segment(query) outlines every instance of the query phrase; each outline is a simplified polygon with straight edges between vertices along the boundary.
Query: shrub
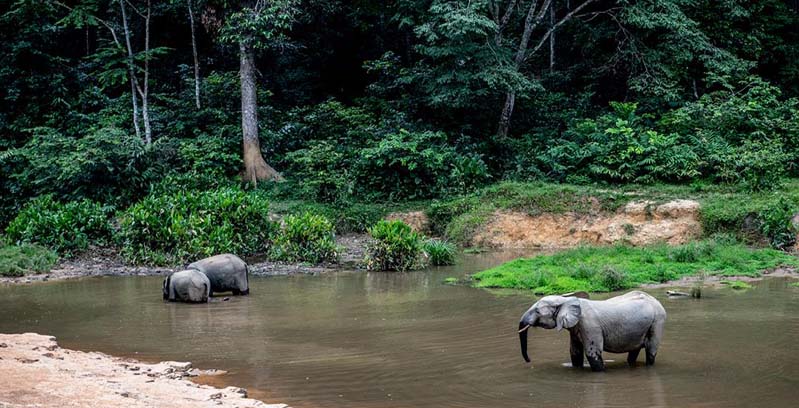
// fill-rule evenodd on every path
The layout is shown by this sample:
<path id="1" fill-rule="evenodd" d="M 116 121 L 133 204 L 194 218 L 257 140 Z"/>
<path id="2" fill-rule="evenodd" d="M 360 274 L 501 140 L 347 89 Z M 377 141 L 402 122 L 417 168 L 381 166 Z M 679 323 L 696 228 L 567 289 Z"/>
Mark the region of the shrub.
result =
<path id="1" fill-rule="evenodd" d="M 424 250 L 428 257 L 431 264 L 436 266 L 449 265 L 453 265 L 455 262 L 456 249 L 454 245 L 448 242 L 436 239 L 426 240 L 423 246 Z"/>
<path id="2" fill-rule="evenodd" d="M 41 246 L 29 244 L 13 245 L 6 245 L 0 241 L 0 276 L 13 277 L 22 276 L 29 273 L 41 273 L 48 272 L 58 259 L 58 255 L 53 251 Z"/>
<path id="3" fill-rule="evenodd" d="M 391 199 L 411 199 L 432 197 L 444 193 L 461 193 L 469 191 L 483 183 L 489 178 L 487 167 L 479 156 L 461 154 L 448 144 L 447 137 L 443 132 L 411 132 L 400 128 L 398 132 L 387 135 L 373 146 L 361 150 L 354 174 L 358 187 L 366 194 L 372 193 Z"/>
<path id="4" fill-rule="evenodd" d="M 381 220 L 367 231 L 375 241 L 367 245 L 367 257 L 366 262 L 367 268 L 371 270 L 402 271 L 417 269 L 424 266 L 423 257 L 423 247 L 422 236 L 412 230 L 410 226 L 398 220 L 392 221 Z"/>
<path id="5" fill-rule="evenodd" d="M 337 257 L 337 250 L 335 242 L 333 225 L 326 217 L 305 212 L 301 215 L 290 215 L 285 218 L 283 227 L 275 239 L 272 249 L 272 257 L 277 260 L 293 262 L 309 262 L 314 264 L 326 261 L 335 261 Z"/>
<path id="6" fill-rule="evenodd" d="M 120 225 L 117 239 L 122 248 L 123 257 L 134 263 L 145 261 L 160 264 L 184 262 L 191 259 L 226 252 L 230 252 L 244 256 L 265 252 L 269 247 L 277 227 L 269 217 L 269 203 L 263 192 L 248 192 L 232 188 L 222 188 L 215 190 L 195 193 L 163 195 L 150 195 L 121 214 L 119 218 Z"/>
<path id="7" fill-rule="evenodd" d="M 23 242 L 37 243 L 63 253 L 86 249 L 90 244 L 101 245 L 106 243 L 111 234 L 111 229 L 108 219 L 109 209 L 87 199 L 65 203 L 61 203 L 55 200 L 52 195 L 44 195 L 28 203 L 7 228 L 8 237 L 14 241 Z"/>
<path id="8" fill-rule="evenodd" d="M 637 103 L 611 103 L 612 112 L 593 119 L 579 121 L 565 132 L 564 139 L 554 144 L 541 155 L 541 159 L 554 175 L 560 174 L 571 180 L 583 175 L 593 179 L 621 182 L 650 183 L 656 181 L 674 181 L 690 179 L 699 175 L 699 157 L 692 147 L 677 132 L 661 132 L 654 128 L 650 116 L 637 114 Z"/>
<path id="9" fill-rule="evenodd" d="M 798 232 L 792 223 L 792 219 L 795 214 L 799 213 L 799 202 L 791 200 L 785 197 L 779 197 L 775 202 L 767 206 L 760 211 L 761 229 L 762 233 L 767 237 L 774 248 L 781 249 L 786 249 L 792 247 L 796 241 L 796 237 Z"/>

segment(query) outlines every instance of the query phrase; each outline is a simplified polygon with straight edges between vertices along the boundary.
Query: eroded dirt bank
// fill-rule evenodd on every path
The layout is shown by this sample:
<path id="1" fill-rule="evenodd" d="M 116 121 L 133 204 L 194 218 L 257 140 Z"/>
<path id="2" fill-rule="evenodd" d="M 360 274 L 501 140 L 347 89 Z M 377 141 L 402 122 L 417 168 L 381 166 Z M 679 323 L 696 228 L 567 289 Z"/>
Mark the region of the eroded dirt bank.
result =
<path id="1" fill-rule="evenodd" d="M 193 383 L 186 378 L 202 373 L 191 369 L 190 363 L 168 362 L 148 364 L 94 352 L 89 353 L 64 349 L 58 346 L 54 337 L 30 333 L 20 334 L 0 334 L 0 407 L 100 407 L 104 408 L 141 407 L 238 407 L 285 408 L 285 404 L 269 404 L 247 397 L 245 390 L 236 387 L 218 388 Z"/>
<path id="2" fill-rule="evenodd" d="M 530 215 L 525 213 L 504 211 L 495 213 L 487 223 L 474 236 L 471 241 L 471 246 L 498 248 L 567 248 L 585 244 L 596 244 L 603 245 L 622 242 L 637 246 L 663 242 L 675 245 L 685 243 L 698 238 L 703 234 L 699 216 L 700 204 L 692 200 L 675 200 L 659 205 L 647 201 L 639 202 L 631 202 L 613 214 L 597 212 L 586 214 L 575 213 Z"/>

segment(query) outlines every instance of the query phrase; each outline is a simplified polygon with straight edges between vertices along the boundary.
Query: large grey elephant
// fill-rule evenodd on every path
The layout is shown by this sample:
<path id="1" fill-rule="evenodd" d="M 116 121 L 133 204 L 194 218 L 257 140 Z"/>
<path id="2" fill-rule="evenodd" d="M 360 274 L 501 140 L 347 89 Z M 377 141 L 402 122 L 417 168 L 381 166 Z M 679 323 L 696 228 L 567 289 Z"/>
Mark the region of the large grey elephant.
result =
<path id="1" fill-rule="evenodd" d="M 653 365 L 663 333 L 666 313 L 661 304 L 653 297 L 641 291 L 633 291 L 626 294 L 601 301 L 594 301 L 577 297 L 547 296 L 540 299 L 521 317 L 519 324 L 519 334 L 522 355 L 526 362 L 530 361 L 527 352 L 527 332 L 530 327 L 566 329 L 570 332 L 571 346 L 570 348 L 572 367 L 582 368 L 585 355 L 593 371 L 604 371 L 603 351 L 614 353 L 628 353 L 627 364 L 634 366 L 641 348 L 646 350 L 646 365 Z"/>
<path id="2" fill-rule="evenodd" d="M 175 272 L 165 278 L 163 285 L 163 296 L 164 300 L 189 302 L 194 303 L 201 303 L 208 302 L 210 292 L 211 284 L 207 276 L 201 272 L 195 269 L 188 269 L 179 272 Z"/>
<path id="3" fill-rule="evenodd" d="M 248 272 L 247 264 L 237 256 L 230 254 L 222 254 L 200 260 L 190 264 L 186 268 L 197 270 L 205 274 L 211 282 L 210 294 L 231 291 L 233 295 L 249 295 Z"/>

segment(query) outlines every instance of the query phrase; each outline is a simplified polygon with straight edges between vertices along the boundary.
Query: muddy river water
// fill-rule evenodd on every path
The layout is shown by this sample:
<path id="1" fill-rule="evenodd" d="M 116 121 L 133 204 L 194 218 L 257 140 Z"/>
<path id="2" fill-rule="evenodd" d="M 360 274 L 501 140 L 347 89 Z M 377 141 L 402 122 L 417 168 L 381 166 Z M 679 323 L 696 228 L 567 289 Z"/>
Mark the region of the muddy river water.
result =
<path id="1" fill-rule="evenodd" d="M 0 288 L 0 332 L 9 333 L 30 331 L 55 335 L 63 347 L 152 360 L 192 361 L 196 367 L 225 369 L 231 373 L 214 381 L 248 388 L 251 396 L 296 407 L 319 407 L 795 407 L 799 402 L 799 288 L 791 287 L 786 279 L 766 279 L 743 293 L 728 288 L 706 289 L 702 300 L 667 299 L 663 288 L 649 291 L 662 302 L 669 315 L 656 367 L 627 369 L 624 355 L 606 354 L 607 373 L 568 369 L 568 333 L 535 329 L 530 338 L 531 365 L 525 364 L 520 355 L 516 331 L 518 318 L 535 299 L 528 292 L 492 291 L 443 284 L 445 277 L 459 277 L 498 263 L 505 255 L 465 255 L 458 266 L 410 273 L 346 272 L 317 276 L 251 278 L 252 295 L 203 305 L 169 304 L 162 302 L 160 277 L 113 277 L 85 279 Z"/>

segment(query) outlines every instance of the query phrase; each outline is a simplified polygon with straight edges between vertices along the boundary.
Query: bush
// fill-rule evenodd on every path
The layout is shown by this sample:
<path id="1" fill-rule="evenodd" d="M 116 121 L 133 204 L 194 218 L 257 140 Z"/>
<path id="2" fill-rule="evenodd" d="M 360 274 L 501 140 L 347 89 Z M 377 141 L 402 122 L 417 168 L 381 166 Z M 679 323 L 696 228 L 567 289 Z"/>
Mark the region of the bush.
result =
<path id="1" fill-rule="evenodd" d="M 741 183 L 753 190 L 771 189 L 782 174 L 789 172 L 796 174 L 799 151 L 796 138 L 799 133 L 799 99 L 781 99 L 781 90 L 758 78 L 749 78 L 736 89 L 723 90 L 703 95 L 698 101 L 689 103 L 664 115 L 660 125 L 665 129 L 692 137 L 698 152 L 703 159 L 702 173 L 717 180 L 730 183 Z"/>
<path id="2" fill-rule="evenodd" d="M 272 247 L 272 257 L 277 260 L 292 262 L 309 262 L 314 264 L 326 261 L 335 261 L 337 257 L 337 250 L 335 242 L 333 225 L 325 216 L 315 215 L 307 212 L 301 215 L 288 215 L 284 220 L 283 228 L 277 236 Z"/>
<path id="3" fill-rule="evenodd" d="M 109 209 L 89 200 L 76 201 L 65 203 L 61 203 L 55 200 L 52 195 L 46 195 L 37 198 L 26 205 L 9 225 L 6 231 L 10 239 L 19 242 L 37 243 L 63 253 L 87 249 L 90 244 L 99 245 L 106 244 L 111 235 L 111 229 L 108 219 Z"/>
<path id="4" fill-rule="evenodd" d="M 699 157 L 692 147 L 676 132 L 661 132 L 654 128 L 650 115 L 637 115 L 637 103 L 611 103 L 612 112 L 595 118 L 579 121 L 565 132 L 564 139 L 557 142 L 540 156 L 549 173 L 571 180 L 586 177 L 591 179 L 618 182 L 651 183 L 655 181 L 677 181 L 691 179 L 699 175 Z"/>
<path id="5" fill-rule="evenodd" d="M 453 265 L 455 262 L 456 249 L 454 245 L 448 242 L 435 239 L 426 240 L 423 246 L 424 250 L 428 257 L 432 265 L 440 266 L 445 265 Z"/>
<path id="6" fill-rule="evenodd" d="M 796 237 L 798 232 L 792 223 L 792 219 L 795 214 L 799 213 L 799 202 L 791 200 L 785 197 L 779 197 L 775 202 L 760 211 L 761 231 L 769 240 L 771 245 L 775 248 L 784 250 L 792 247 L 796 242 Z"/>
<path id="7" fill-rule="evenodd" d="M 432 197 L 445 193 L 462 193 L 467 192 L 487 181 L 489 176 L 487 167 L 479 156 L 461 154 L 448 144 L 447 137 L 443 132 L 412 132 L 401 129 L 397 132 L 386 136 L 375 145 L 361 150 L 355 172 L 357 184 L 365 194 L 374 193 L 390 199 L 411 199 Z"/>
<path id="8" fill-rule="evenodd" d="M 117 239 L 122 248 L 122 255 L 131 262 L 150 262 L 158 264 L 178 263 L 229 251 L 244 256 L 265 252 L 269 247 L 278 226 L 269 217 L 269 203 L 263 192 L 248 192 L 232 188 L 223 188 L 215 190 L 188 194 L 150 195 L 121 214 L 119 218 L 120 225 Z"/>
<path id="9" fill-rule="evenodd" d="M 53 251 L 41 246 L 29 244 L 13 245 L 7 245 L 0 241 L 0 276 L 13 277 L 17 277 L 32 273 L 41 273 L 48 272 L 58 259 L 58 255 Z"/>
<path id="10" fill-rule="evenodd" d="M 369 270 L 397 271 L 401 272 L 420 268 L 424 266 L 423 257 L 423 237 L 412 230 L 410 226 L 398 220 L 392 221 L 381 220 L 367 231 L 375 241 L 367 245 L 367 254 L 366 265 Z"/>

